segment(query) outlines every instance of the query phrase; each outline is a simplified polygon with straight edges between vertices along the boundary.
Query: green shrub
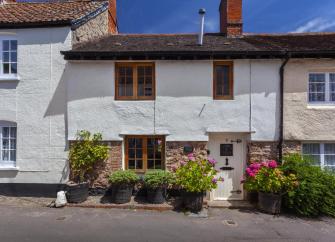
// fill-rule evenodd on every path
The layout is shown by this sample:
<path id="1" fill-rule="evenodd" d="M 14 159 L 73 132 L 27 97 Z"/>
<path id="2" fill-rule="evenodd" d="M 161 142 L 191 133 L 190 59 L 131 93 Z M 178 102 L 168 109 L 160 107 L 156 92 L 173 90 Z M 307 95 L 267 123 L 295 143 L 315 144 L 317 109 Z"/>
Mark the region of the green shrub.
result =
<path id="1" fill-rule="evenodd" d="M 91 136 L 91 132 L 82 130 L 77 133 L 77 137 L 75 142 L 71 145 L 69 153 L 69 157 L 70 165 L 73 176 L 74 181 L 80 183 L 84 182 L 87 177 L 88 173 L 92 170 L 96 162 L 107 160 L 109 152 L 109 148 L 107 145 L 101 144 L 102 138 L 102 134 L 98 133 Z"/>
<path id="2" fill-rule="evenodd" d="M 298 214 L 305 216 L 315 216 L 324 215 L 335 216 L 335 175 L 329 172 L 323 170 L 317 166 L 313 166 L 313 162 L 297 154 L 284 157 L 284 162 L 283 166 L 284 172 L 288 172 L 296 174 L 299 184 L 299 186 L 294 190 L 287 193 L 284 198 L 284 206 Z"/>
<path id="3" fill-rule="evenodd" d="M 128 170 L 120 170 L 112 173 L 109 177 L 109 182 L 112 184 L 116 185 L 127 184 L 132 185 L 136 184 L 139 180 L 139 178 L 134 171 Z"/>
<path id="4" fill-rule="evenodd" d="M 144 183 L 146 187 L 154 189 L 159 188 L 166 187 L 173 183 L 174 181 L 174 177 L 172 173 L 161 170 L 157 170 L 153 171 L 149 171 L 145 174 L 144 179 Z"/>
<path id="5" fill-rule="evenodd" d="M 193 192 L 198 193 L 203 192 L 210 191 L 216 188 L 218 181 L 223 181 L 222 177 L 218 179 L 216 178 L 217 172 L 215 169 L 215 165 L 216 161 L 213 159 L 208 159 L 196 158 L 191 154 L 189 154 L 187 162 L 181 162 L 180 167 L 176 171 L 176 184 L 188 192 Z"/>

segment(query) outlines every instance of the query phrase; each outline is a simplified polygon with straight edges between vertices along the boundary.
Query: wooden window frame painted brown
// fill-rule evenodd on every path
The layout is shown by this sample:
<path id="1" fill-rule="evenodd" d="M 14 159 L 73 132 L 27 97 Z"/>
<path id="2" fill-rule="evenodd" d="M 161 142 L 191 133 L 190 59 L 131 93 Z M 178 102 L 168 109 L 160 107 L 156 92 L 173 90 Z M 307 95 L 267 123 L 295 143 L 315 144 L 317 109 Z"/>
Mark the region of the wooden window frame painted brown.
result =
<path id="1" fill-rule="evenodd" d="M 233 61 L 215 61 L 213 65 L 213 96 L 214 100 L 234 100 L 234 75 L 233 70 L 234 68 Z M 230 86 L 229 91 L 229 95 L 217 95 L 216 92 L 217 84 L 216 67 L 218 66 L 229 66 L 229 82 Z"/>
<path id="2" fill-rule="evenodd" d="M 166 166 L 165 159 L 166 143 L 165 136 L 149 135 L 130 135 L 125 137 L 125 169 L 128 170 L 129 168 L 129 158 L 128 151 L 129 153 L 128 144 L 128 139 L 133 138 L 143 139 L 142 149 L 143 159 L 142 158 L 143 164 L 143 169 L 130 169 L 138 173 L 145 173 L 148 169 L 148 164 L 147 145 L 147 140 L 150 138 L 161 138 L 162 140 L 163 145 L 162 146 L 162 156 L 161 160 L 162 164 L 162 170 L 165 170 Z"/>
<path id="3" fill-rule="evenodd" d="M 144 100 L 155 100 L 156 96 L 156 88 L 155 67 L 155 63 L 153 62 L 117 62 L 115 65 L 115 100 L 133 101 Z M 137 67 L 139 67 L 140 66 L 151 66 L 152 68 L 152 95 L 150 96 L 138 96 L 138 78 Z M 119 92 L 118 88 L 119 82 L 119 67 L 132 67 L 133 71 L 133 95 L 131 96 L 120 96 L 118 92 Z"/>

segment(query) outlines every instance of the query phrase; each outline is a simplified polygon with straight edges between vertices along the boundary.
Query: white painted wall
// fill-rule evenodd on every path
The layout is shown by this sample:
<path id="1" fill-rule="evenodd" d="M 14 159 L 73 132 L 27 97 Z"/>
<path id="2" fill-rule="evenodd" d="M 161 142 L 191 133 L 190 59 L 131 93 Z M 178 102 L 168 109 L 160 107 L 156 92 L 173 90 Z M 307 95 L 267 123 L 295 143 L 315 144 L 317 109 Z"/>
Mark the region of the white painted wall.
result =
<path id="1" fill-rule="evenodd" d="M 208 141 L 208 135 L 207 130 L 231 132 L 239 132 L 256 131 L 252 135 L 252 140 L 259 141 L 272 141 L 278 139 L 279 103 L 279 68 L 282 61 L 260 60 L 235 60 L 234 65 L 234 101 L 212 100 L 213 61 L 156 61 L 156 101 L 114 101 L 114 67 L 115 63 L 110 61 L 102 62 L 93 61 L 81 62 L 70 62 L 67 66 L 64 76 L 68 87 L 68 123 L 69 139 L 74 139 L 77 130 L 85 129 L 94 132 L 102 132 L 105 140 L 122 140 L 122 134 L 169 134 L 166 141 Z M 250 81 L 252 93 L 250 97 Z M 250 119 L 250 106 L 252 115 Z"/>
<path id="2" fill-rule="evenodd" d="M 70 28 L 66 27 L 60 28 L 48 28 L 5 30 L 0 30 L 0 36 L 11 34 L 15 36 L 18 41 L 18 74 L 21 80 L 15 81 L 0 82 L 0 120 L 13 121 L 17 123 L 17 165 L 20 171 L 0 171 L 0 183 L 64 183 L 68 176 L 66 146 L 66 131 L 65 127 L 66 113 L 66 92 L 63 73 L 64 69 L 66 63 L 60 53 L 61 50 L 66 50 L 71 48 L 71 34 Z"/>

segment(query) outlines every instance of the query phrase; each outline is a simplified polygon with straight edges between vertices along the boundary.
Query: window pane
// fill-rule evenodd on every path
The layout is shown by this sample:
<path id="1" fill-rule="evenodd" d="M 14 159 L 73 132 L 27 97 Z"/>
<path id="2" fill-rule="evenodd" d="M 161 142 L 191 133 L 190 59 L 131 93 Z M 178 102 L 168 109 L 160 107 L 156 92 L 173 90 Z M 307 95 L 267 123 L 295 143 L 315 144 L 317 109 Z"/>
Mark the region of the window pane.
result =
<path id="1" fill-rule="evenodd" d="M 150 66 L 146 66 L 148 67 L 143 66 L 139 66 L 137 70 L 138 70 L 138 92 L 138 96 L 152 96 L 153 94 L 152 89 L 153 91 L 153 74 L 152 76 L 153 68 Z"/>
<path id="2" fill-rule="evenodd" d="M 314 161 L 315 165 L 321 165 L 320 152 L 320 144 L 303 144 L 303 155 L 305 159 L 312 159 L 310 160 Z"/>
<path id="3" fill-rule="evenodd" d="M 11 65 L 7 64 L 3 64 L 3 73 L 5 74 L 9 74 L 9 68 L 10 70 L 9 66 Z"/>
<path id="4" fill-rule="evenodd" d="M 330 154 L 335 155 L 335 144 L 325 144 L 324 147 L 325 150 L 325 154 Z"/>
<path id="5" fill-rule="evenodd" d="M 143 154 L 142 149 L 137 149 L 136 152 L 136 158 L 138 159 L 142 159 L 143 158 Z"/>
<path id="6" fill-rule="evenodd" d="M 9 139 L 7 139 L 3 138 L 2 141 L 2 149 L 6 150 L 9 149 Z"/>
<path id="7" fill-rule="evenodd" d="M 143 161 L 141 160 L 137 160 L 136 163 L 136 169 L 143 169 Z"/>
<path id="8" fill-rule="evenodd" d="M 3 127 L 2 130 L 2 134 L 3 138 L 9 138 L 9 133 L 10 135 L 9 131 L 9 127 Z"/>
<path id="9" fill-rule="evenodd" d="M 11 73 L 13 74 L 17 74 L 17 64 L 12 63 L 11 66 Z"/>
<path id="10" fill-rule="evenodd" d="M 135 169 L 135 161 L 133 160 L 129 160 L 128 164 L 128 168 L 131 169 Z"/>
<path id="11" fill-rule="evenodd" d="M 118 70 L 118 95 L 121 96 L 132 96 L 133 94 L 133 72 L 132 67 L 119 67 Z"/>
<path id="12" fill-rule="evenodd" d="M 156 160 L 155 165 L 155 169 L 162 169 L 162 165 L 160 160 Z"/>
<path id="13" fill-rule="evenodd" d="M 14 150 L 10 151 L 10 161 L 16 161 L 16 152 L 17 151 Z"/>
<path id="14" fill-rule="evenodd" d="M 17 52 L 11 52 L 10 56 L 11 58 L 10 57 L 10 62 L 15 62 L 13 63 L 17 62 Z"/>
<path id="15" fill-rule="evenodd" d="M 11 139 L 10 142 L 10 149 L 15 150 L 16 148 L 16 140 L 15 139 Z"/>
<path id="16" fill-rule="evenodd" d="M 335 166 L 335 155 L 325 155 L 325 166 Z"/>
<path id="17" fill-rule="evenodd" d="M 4 40 L 3 43 L 3 51 L 9 51 L 9 40 Z"/>
<path id="18" fill-rule="evenodd" d="M 5 161 L 9 161 L 9 151 L 2 151 L 2 160 Z"/>
<path id="19" fill-rule="evenodd" d="M 155 169 L 154 162 L 154 160 L 148 160 L 148 169 Z"/>
<path id="20" fill-rule="evenodd" d="M 218 65 L 215 67 L 216 83 L 216 95 L 219 96 L 229 96 L 230 94 L 230 82 L 229 78 L 230 72 L 230 66 L 226 65 Z"/>
<path id="21" fill-rule="evenodd" d="M 9 62 L 9 54 L 10 56 L 9 52 L 3 52 L 3 62 Z"/>
<path id="22" fill-rule="evenodd" d="M 129 149 L 128 151 L 128 155 L 129 159 L 134 159 L 135 157 L 135 149 Z"/>
<path id="23" fill-rule="evenodd" d="M 309 101 L 312 102 L 324 102 L 325 100 L 326 95 L 325 93 L 326 87 L 326 83 L 325 74 L 319 73 L 321 74 L 310 74 L 309 77 Z"/>
<path id="24" fill-rule="evenodd" d="M 153 149 L 149 149 L 149 147 L 147 151 L 148 159 L 154 159 L 154 150 Z"/>
<path id="25" fill-rule="evenodd" d="M 10 50 L 15 51 L 17 50 L 17 41 L 15 40 L 11 40 L 10 43 Z"/>
<path id="26" fill-rule="evenodd" d="M 17 128 L 15 127 L 11 127 L 10 130 L 10 137 L 12 138 L 16 138 L 16 136 Z"/>
<path id="27" fill-rule="evenodd" d="M 136 139 L 132 138 L 129 138 L 128 141 L 128 147 L 131 148 L 135 148 L 136 143 Z"/>
<path id="28" fill-rule="evenodd" d="M 136 141 L 136 148 L 142 148 L 142 146 L 143 140 L 141 138 L 137 138 Z"/>
<path id="29" fill-rule="evenodd" d="M 330 84 L 329 90 L 330 88 L 330 101 L 335 101 L 335 73 L 331 73 L 330 76 L 330 82 L 329 86 Z"/>

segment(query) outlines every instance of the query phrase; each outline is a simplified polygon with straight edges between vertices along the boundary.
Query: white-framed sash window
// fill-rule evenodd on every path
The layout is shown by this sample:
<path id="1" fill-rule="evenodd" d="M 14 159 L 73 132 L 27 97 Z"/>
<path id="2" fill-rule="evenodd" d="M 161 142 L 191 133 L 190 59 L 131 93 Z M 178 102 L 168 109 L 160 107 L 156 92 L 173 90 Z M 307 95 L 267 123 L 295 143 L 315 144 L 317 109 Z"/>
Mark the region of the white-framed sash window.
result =
<path id="1" fill-rule="evenodd" d="M 311 104 L 335 104 L 335 72 L 331 73 L 327 72 L 328 73 L 310 73 L 309 76 L 308 98 L 308 102 Z"/>
<path id="2" fill-rule="evenodd" d="M 18 56 L 17 48 L 18 50 L 18 44 L 17 40 L 12 37 L 1 37 L 0 35 L 0 78 L 6 78 L 10 79 L 12 78 L 17 79 L 18 67 L 17 69 L 18 61 L 17 63 Z"/>
<path id="3" fill-rule="evenodd" d="M 335 143 L 306 143 L 304 144 L 303 145 L 303 156 L 311 158 L 315 163 L 315 164 L 320 166 L 321 168 L 330 170 L 335 171 Z"/>
<path id="4" fill-rule="evenodd" d="M 16 153 L 17 147 L 16 149 L 17 139 L 17 128 L 15 125 L 3 124 L 5 125 L 0 125 L 0 139 L 1 143 L 0 144 L 0 168 L 3 167 L 15 167 L 16 165 Z"/>

